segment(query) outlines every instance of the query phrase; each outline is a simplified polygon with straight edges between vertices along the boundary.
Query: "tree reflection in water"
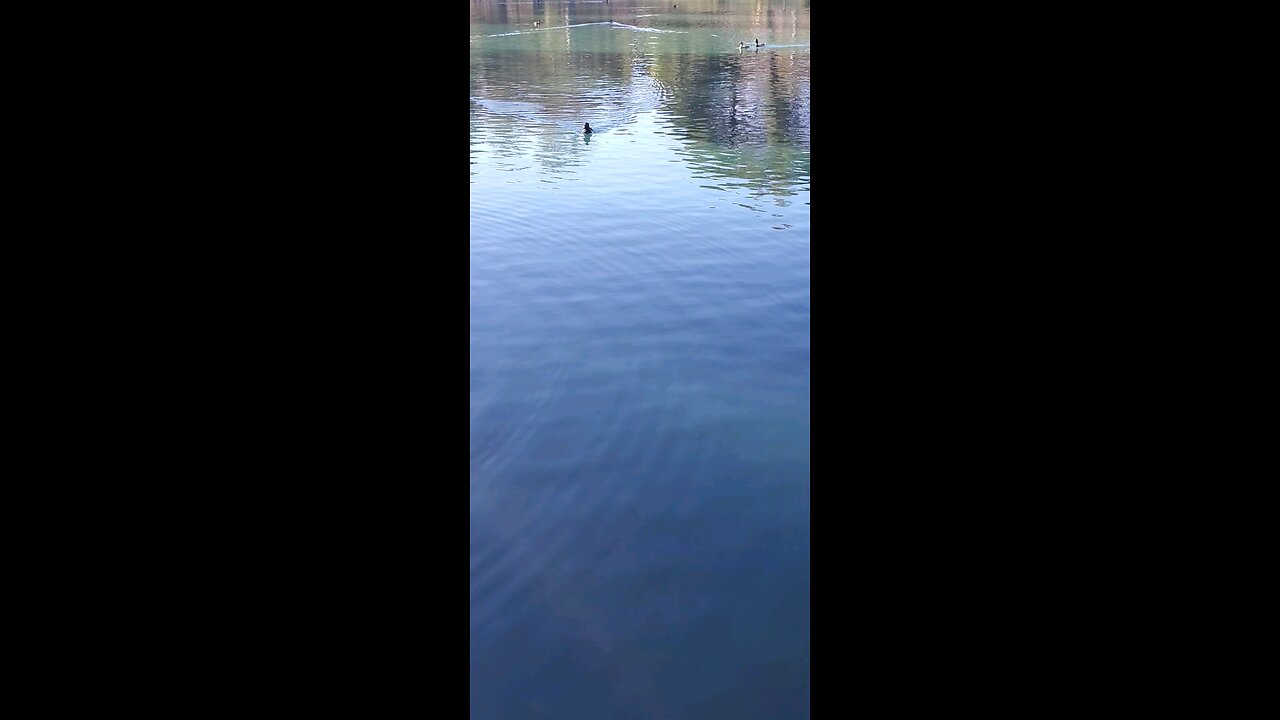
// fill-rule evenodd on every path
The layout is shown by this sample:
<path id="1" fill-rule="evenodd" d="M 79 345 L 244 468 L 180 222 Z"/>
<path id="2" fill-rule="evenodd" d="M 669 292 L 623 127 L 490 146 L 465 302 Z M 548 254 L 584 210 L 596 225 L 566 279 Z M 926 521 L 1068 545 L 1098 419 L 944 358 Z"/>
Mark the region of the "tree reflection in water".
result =
<path id="1" fill-rule="evenodd" d="M 680 154 L 699 178 L 750 187 L 753 193 L 785 196 L 809 187 L 810 133 L 810 61 L 808 4 L 789 0 L 689 0 L 674 11 L 650 0 L 614 0 L 610 3 L 552 2 L 511 3 L 471 0 L 471 112 L 473 135 L 480 132 L 496 154 L 512 153 L 538 126 L 536 161 L 556 170 L 580 163 L 590 141 L 572 142 L 564 134 L 589 119 L 598 132 L 617 131 L 635 123 L 639 113 L 656 112 L 682 143 Z M 766 47 L 739 53 L 736 44 L 760 38 Z"/>

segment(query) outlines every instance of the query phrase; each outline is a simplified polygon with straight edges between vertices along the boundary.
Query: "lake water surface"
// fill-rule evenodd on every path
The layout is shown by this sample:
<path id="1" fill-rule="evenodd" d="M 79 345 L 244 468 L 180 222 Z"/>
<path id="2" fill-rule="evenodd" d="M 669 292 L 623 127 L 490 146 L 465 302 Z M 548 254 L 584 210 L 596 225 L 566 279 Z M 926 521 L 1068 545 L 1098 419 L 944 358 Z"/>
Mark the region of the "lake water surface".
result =
<path id="1" fill-rule="evenodd" d="M 668 2 L 499 2 L 470 0 L 470 703 L 472 718 L 809 718 L 810 588 L 810 11 L 805 1 L 699 0 Z"/>

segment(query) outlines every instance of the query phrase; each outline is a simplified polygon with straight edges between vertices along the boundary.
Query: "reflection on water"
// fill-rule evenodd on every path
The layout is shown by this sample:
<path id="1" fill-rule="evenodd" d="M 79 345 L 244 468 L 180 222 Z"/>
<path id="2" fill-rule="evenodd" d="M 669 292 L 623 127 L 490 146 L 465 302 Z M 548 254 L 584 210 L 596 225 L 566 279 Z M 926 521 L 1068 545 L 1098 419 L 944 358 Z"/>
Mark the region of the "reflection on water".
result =
<path id="1" fill-rule="evenodd" d="M 723 0 L 572 2 L 470 2 L 470 596 L 471 718 L 801 718 L 809 716 L 809 7 L 793 0 Z"/>

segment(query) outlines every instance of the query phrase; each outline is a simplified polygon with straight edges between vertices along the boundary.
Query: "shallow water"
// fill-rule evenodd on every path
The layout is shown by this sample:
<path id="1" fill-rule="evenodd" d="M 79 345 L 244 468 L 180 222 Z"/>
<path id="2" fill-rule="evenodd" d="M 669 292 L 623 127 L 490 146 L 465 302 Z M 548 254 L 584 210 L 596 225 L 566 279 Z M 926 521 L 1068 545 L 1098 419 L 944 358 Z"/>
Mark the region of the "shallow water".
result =
<path id="1" fill-rule="evenodd" d="M 810 303 L 809 282 L 809 10 L 805 2 L 718 0 L 683 2 L 484 2 L 470 2 L 470 693 L 472 718 L 801 718 L 809 716 Z M 736 44 L 758 38 L 766 46 L 739 51 Z"/>

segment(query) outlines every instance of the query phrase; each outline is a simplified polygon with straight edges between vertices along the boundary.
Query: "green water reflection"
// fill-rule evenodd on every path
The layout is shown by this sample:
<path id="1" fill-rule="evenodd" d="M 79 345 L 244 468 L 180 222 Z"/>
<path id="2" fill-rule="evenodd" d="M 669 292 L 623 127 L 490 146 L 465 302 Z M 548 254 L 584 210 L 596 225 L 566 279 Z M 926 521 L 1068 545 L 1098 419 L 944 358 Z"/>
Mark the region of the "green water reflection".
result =
<path id="1" fill-rule="evenodd" d="M 810 12 L 807 4 L 790 0 L 691 0 L 674 9 L 664 3 L 636 1 L 499 3 L 471 1 L 470 85 L 473 144 L 484 143 L 493 154 L 508 152 L 534 137 L 543 145 L 535 160 L 551 165 L 574 162 L 558 155 L 586 147 L 585 141 L 568 144 L 559 135 L 578 128 L 586 117 L 598 132 L 616 132 L 634 124 L 641 113 L 657 112 L 664 128 L 682 141 L 684 159 L 700 178 L 759 181 L 782 195 L 808 187 L 810 138 Z M 740 41 L 753 46 L 739 51 Z"/>

